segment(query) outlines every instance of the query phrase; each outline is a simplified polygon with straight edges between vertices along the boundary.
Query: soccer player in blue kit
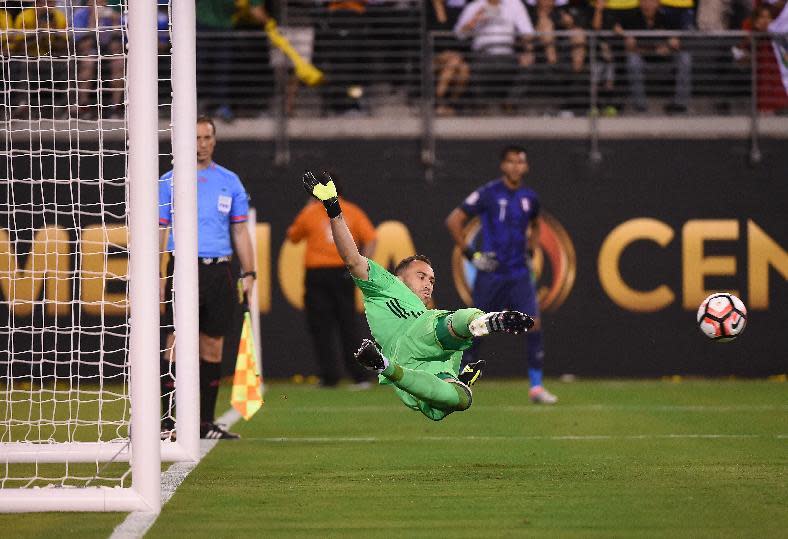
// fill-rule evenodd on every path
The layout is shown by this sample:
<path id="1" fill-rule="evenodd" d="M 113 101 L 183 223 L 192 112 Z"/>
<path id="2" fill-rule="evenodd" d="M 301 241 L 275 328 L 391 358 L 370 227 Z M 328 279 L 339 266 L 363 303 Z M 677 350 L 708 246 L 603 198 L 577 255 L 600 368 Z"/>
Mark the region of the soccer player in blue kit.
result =
<path id="1" fill-rule="evenodd" d="M 538 236 L 540 203 L 536 192 L 524 186 L 523 180 L 529 169 L 526 150 L 519 146 L 507 146 L 501 154 L 500 168 L 503 176 L 489 182 L 470 194 L 459 207 L 455 208 L 445 221 L 454 241 L 477 270 L 473 291 L 474 306 L 484 311 L 510 309 L 530 313 L 535 321 L 534 327 L 525 334 L 530 386 L 529 397 L 533 403 L 552 404 L 557 402 L 557 397 L 545 389 L 542 383 L 544 352 L 540 318 L 535 285 L 530 267 L 531 246 Z M 466 245 L 462 229 L 473 216 L 478 216 L 481 223 L 479 250 Z M 479 348 L 476 342 L 470 353 Z"/>
<path id="2" fill-rule="evenodd" d="M 228 332 L 238 300 L 238 292 L 232 277 L 230 266 L 234 248 L 241 266 L 241 284 L 244 293 L 250 292 L 255 278 L 253 248 L 247 226 L 248 196 L 238 176 L 212 161 L 216 142 L 216 127 L 209 117 L 200 117 L 197 121 L 197 179 L 199 316 L 200 394 L 200 438 L 215 439 L 236 439 L 240 436 L 228 431 L 213 422 L 221 371 L 221 364 L 224 335 Z M 172 195 L 172 170 L 160 177 L 159 188 L 159 219 L 163 251 L 174 253 L 169 262 L 167 275 L 173 275 L 174 258 L 177 254 L 170 228 L 173 218 Z M 170 357 L 161 359 L 162 389 L 165 418 L 162 422 L 162 435 L 169 434 L 174 426 L 171 416 L 174 399 L 170 399 L 175 382 L 168 372 L 174 373 L 175 350 Z M 171 278 L 162 283 L 161 299 L 166 302 L 167 309 L 163 321 L 164 326 L 172 326 Z M 172 349 L 175 336 L 170 333 L 167 342 L 167 349 Z"/>

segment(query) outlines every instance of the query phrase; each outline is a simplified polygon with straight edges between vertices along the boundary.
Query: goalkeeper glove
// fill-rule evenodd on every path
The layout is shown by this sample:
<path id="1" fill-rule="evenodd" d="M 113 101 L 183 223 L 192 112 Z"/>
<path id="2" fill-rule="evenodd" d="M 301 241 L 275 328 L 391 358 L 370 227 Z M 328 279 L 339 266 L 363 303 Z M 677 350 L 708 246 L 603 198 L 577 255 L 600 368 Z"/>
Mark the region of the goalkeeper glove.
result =
<path id="1" fill-rule="evenodd" d="M 304 187 L 308 193 L 322 202 L 328 214 L 329 218 L 335 218 L 341 214 L 341 210 L 338 198 L 337 190 L 331 177 L 327 172 L 322 172 L 319 180 L 310 170 L 304 172 L 302 180 Z"/>
<path id="2" fill-rule="evenodd" d="M 462 251 L 464 255 L 477 270 L 485 272 L 492 272 L 496 270 L 499 264 L 499 263 L 494 252 L 485 252 L 475 251 L 469 247 Z"/>

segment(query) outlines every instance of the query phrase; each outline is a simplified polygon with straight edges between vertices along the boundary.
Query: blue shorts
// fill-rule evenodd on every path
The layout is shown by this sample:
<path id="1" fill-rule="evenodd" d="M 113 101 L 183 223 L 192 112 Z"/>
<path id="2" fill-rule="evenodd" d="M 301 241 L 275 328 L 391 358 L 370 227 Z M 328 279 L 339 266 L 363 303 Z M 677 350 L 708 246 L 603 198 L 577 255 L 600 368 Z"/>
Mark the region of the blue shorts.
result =
<path id="1" fill-rule="evenodd" d="M 476 276 L 473 291 L 474 306 L 486 312 L 508 309 L 521 311 L 535 318 L 540 316 L 537 298 L 536 287 L 528 273 L 512 277 L 479 271 Z"/>

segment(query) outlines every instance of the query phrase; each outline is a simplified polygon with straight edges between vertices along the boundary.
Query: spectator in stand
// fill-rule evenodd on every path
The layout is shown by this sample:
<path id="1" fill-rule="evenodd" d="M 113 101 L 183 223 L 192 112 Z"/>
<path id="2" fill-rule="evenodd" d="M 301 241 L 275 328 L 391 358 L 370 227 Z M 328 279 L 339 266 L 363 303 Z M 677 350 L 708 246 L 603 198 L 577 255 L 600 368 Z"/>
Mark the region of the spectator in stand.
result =
<path id="1" fill-rule="evenodd" d="M 768 36 L 755 37 L 756 41 L 756 83 L 757 109 L 762 113 L 788 113 L 788 93 L 783 83 L 782 76 L 772 41 Z M 742 28 L 751 32 L 764 33 L 769 32 L 774 18 L 772 6 L 763 4 L 755 8 L 750 19 L 744 22 Z M 738 61 L 749 65 L 750 59 L 750 39 L 746 39 L 734 49 L 734 54 Z"/>
<path id="2" fill-rule="evenodd" d="M 70 26 L 73 32 L 77 56 L 77 110 L 71 112 L 75 117 L 81 119 L 96 119 L 100 114 L 106 118 L 121 118 L 123 114 L 124 80 L 123 36 L 120 29 L 121 21 L 120 4 L 115 0 L 111 4 L 106 0 L 88 0 L 84 6 L 74 7 L 71 13 Z M 108 104 L 105 109 L 104 96 L 96 94 L 107 88 L 110 88 Z M 99 73 L 99 65 L 108 69 L 108 73 Z"/>
<path id="3" fill-rule="evenodd" d="M 612 30 L 617 24 L 625 28 L 631 19 L 638 16 L 639 10 L 639 0 L 590 0 L 594 7 L 594 12 L 591 25 L 594 30 Z"/>
<path id="4" fill-rule="evenodd" d="M 779 0 L 774 6 L 779 13 L 775 19 L 770 23 L 768 28 L 772 35 L 772 40 L 776 58 L 780 67 L 781 76 L 784 90 L 788 93 L 788 3 L 784 0 Z"/>
<path id="5" fill-rule="evenodd" d="M 420 93 L 420 89 L 414 92 L 414 84 L 421 76 L 421 41 L 423 37 L 423 17 L 429 9 L 430 1 L 420 0 L 367 0 L 368 8 L 368 21 L 367 28 L 370 38 L 375 45 L 368 47 L 366 53 L 367 71 L 372 78 L 376 77 L 414 98 Z"/>
<path id="6" fill-rule="evenodd" d="M 619 109 L 623 107 L 622 103 L 624 90 L 617 83 L 624 78 L 626 70 L 625 64 L 622 60 L 625 56 L 624 40 L 620 37 L 604 37 L 597 40 L 597 53 L 599 60 L 597 78 L 600 82 L 599 92 L 600 106 L 603 114 L 608 116 L 617 114 Z M 630 21 L 639 13 L 639 0 L 588 0 L 593 7 L 590 28 L 596 31 L 614 31 L 618 28 L 628 26 Z"/>
<path id="7" fill-rule="evenodd" d="M 13 27 L 13 22 L 10 16 L 5 9 L 0 8 L 0 72 L 4 81 L 10 80 L 9 65 L 7 60 L 10 55 L 12 40 L 9 40 L 9 35 L 8 30 Z M 0 121 L 8 121 L 7 98 L 7 84 L 2 84 L 0 90 Z"/>
<path id="8" fill-rule="evenodd" d="M 747 99 L 751 92 L 750 83 L 742 73 L 743 67 L 730 62 L 731 50 L 740 42 L 738 37 L 716 36 L 712 39 L 704 40 L 704 62 L 699 67 L 699 79 L 712 81 L 706 90 L 715 98 L 714 109 L 721 114 L 730 114 L 732 107 L 731 98 Z M 753 0 L 701 0 L 697 6 L 697 28 L 704 33 L 718 33 L 730 30 L 739 30 L 750 15 L 753 7 Z"/>
<path id="9" fill-rule="evenodd" d="M 696 29 L 695 20 L 695 10 L 694 8 L 695 0 L 660 0 L 660 5 L 668 24 L 673 28 L 677 30 L 687 31 Z"/>
<path id="10" fill-rule="evenodd" d="M 776 57 L 778 58 L 778 62 L 783 69 L 781 69 L 784 87 L 788 92 L 788 1 L 784 0 L 777 0 L 773 3 L 774 13 L 778 13 L 776 17 L 769 25 L 769 31 L 774 34 L 772 40 L 774 44 Z"/>
<path id="11" fill-rule="evenodd" d="M 9 35 L 8 30 L 13 29 L 13 19 L 9 13 L 4 9 L 0 8 L 0 58 L 6 58 L 10 55 L 10 51 L 12 43 L 9 39 Z"/>
<path id="12" fill-rule="evenodd" d="M 580 73 L 582 70 L 587 58 L 587 34 L 585 30 L 585 22 L 582 9 L 571 6 L 567 6 L 558 10 L 558 28 L 567 32 L 569 35 L 567 39 L 570 65 L 573 73 Z"/>
<path id="13" fill-rule="evenodd" d="M 239 103 L 232 108 L 234 115 L 242 114 L 248 117 L 259 117 L 267 110 L 273 93 L 280 82 L 274 79 L 275 74 L 272 68 L 272 50 L 279 50 L 271 46 L 267 38 L 260 39 L 259 32 L 261 28 L 258 11 L 257 16 L 249 0 L 235 0 L 236 10 L 234 17 L 234 28 L 239 35 L 233 39 L 234 58 L 242 58 L 235 67 L 235 73 L 246 72 L 258 80 L 274 81 L 272 84 L 247 84 L 237 90 Z M 276 23 L 277 5 L 285 2 L 264 1 L 262 7 L 270 20 Z M 287 97 L 288 109 L 292 109 L 292 102 L 295 97 L 298 79 L 294 75 L 291 79 L 294 86 L 290 86 L 290 80 L 283 81 L 287 87 Z M 301 52 L 301 46 L 298 36 L 289 35 L 290 27 L 277 27 L 279 31 L 286 35 L 293 46 Z M 285 61 L 285 79 L 290 78 L 290 61 Z M 286 60 L 283 54 L 279 58 Z"/>
<path id="14" fill-rule="evenodd" d="M 665 106 L 665 112 L 672 114 L 687 113 L 691 90 L 691 76 L 692 58 L 687 50 L 682 50 L 681 43 L 678 37 L 636 37 L 625 32 L 630 30 L 642 31 L 678 30 L 669 21 L 659 4 L 659 0 L 640 0 L 640 11 L 625 25 L 616 25 L 616 31 L 623 35 L 626 49 L 627 69 L 632 105 L 637 112 L 643 112 L 647 110 L 645 83 L 645 74 L 647 67 L 655 69 L 673 68 L 675 72 L 675 88 L 673 101 Z"/>
<path id="15" fill-rule="evenodd" d="M 361 100 L 365 92 L 363 81 L 365 74 L 369 69 L 370 59 L 374 46 L 369 43 L 368 36 L 371 21 L 368 11 L 369 0 L 355 0 L 353 1 L 332 1 L 324 2 L 325 13 L 321 13 L 316 35 L 315 54 L 315 65 L 326 74 L 326 81 L 322 88 L 323 107 L 326 112 L 356 115 L 362 113 Z"/>
<path id="16" fill-rule="evenodd" d="M 540 43 L 544 58 L 544 63 L 550 66 L 556 66 L 558 63 L 558 49 L 556 45 L 556 38 L 554 31 L 557 25 L 558 14 L 556 10 L 556 0 L 537 0 L 533 11 L 532 20 L 535 20 L 535 28 L 538 35 L 538 43 Z"/>
<path id="17" fill-rule="evenodd" d="M 459 39 L 471 39 L 471 74 L 478 102 L 494 105 L 507 104 L 503 101 L 509 96 L 511 87 L 520 68 L 530 68 L 534 63 L 533 26 L 526 10 L 520 0 L 474 0 L 464 8 L 454 29 Z M 519 36 L 523 51 L 517 55 L 516 48 L 516 40 Z"/>
<path id="18" fill-rule="evenodd" d="M 16 36 L 17 48 L 23 51 L 29 56 L 52 56 L 66 53 L 66 19 L 64 13 L 56 8 L 54 0 L 35 0 L 33 7 L 24 8 L 16 17 L 14 28 L 19 31 Z"/>
<path id="19" fill-rule="evenodd" d="M 54 0 L 35 0 L 34 6 L 23 9 L 16 17 L 14 28 L 17 32 L 15 38 L 16 53 L 25 57 L 21 62 L 34 65 L 25 66 L 19 65 L 20 61 L 13 62 L 11 67 L 15 72 L 11 80 L 15 80 L 16 92 L 22 96 L 12 96 L 12 102 L 18 103 L 12 115 L 17 118 L 37 119 L 38 117 L 49 118 L 59 118 L 65 115 L 66 91 L 64 87 L 67 73 L 67 39 L 66 32 L 67 24 L 65 14 L 56 8 Z M 40 61 L 44 56 L 46 61 Z"/>
<path id="20" fill-rule="evenodd" d="M 435 93 L 436 107 L 435 112 L 440 116 L 449 116 L 453 115 L 460 99 L 466 89 L 470 74 L 470 67 L 463 57 L 468 48 L 454 37 L 438 36 L 434 39 L 433 58 L 433 69 L 435 73 L 436 81 Z M 466 0 L 432 0 L 431 6 L 429 27 L 430 31 L 452 31 L 466 2 Z"/>
<path id="21" fill-rule="evenodd" d="M 570 115 L 587 107 L 588 81 L 586 66 L 586 33 L 582 26 L 581 16 L 578 10 L 569 6 L 567 0 L 558 0 L 563 6 L 558 8 L 555 0 L 536 0 L 532 11 L 538 36 L 535 42 L 535 62 L 528 75 L 526 84 L 518 85 L 518 91 L 525 93 L 532 97 L 541 96 L 551 100 L 560 98 L 562 112 Z M 568 32 L 557 36 L 556 30 Z"/>
<path id="22" fill-rule="evenodd" d="M 233 121 L 235 117 L 230 102 L 230 90 L 232 83 L 230 76 L 233 68 L 233 41 L 227 34 L 232 32 L 237 11 L 236 0 L 196 0 L 196 11 L 198 38 L 197 43 L 197 59 L 198 97 L 202 102 L 203 112 L 229 122 Z M 245 16 L 257 23 L 261 28 L 269 18 L 263 4 L 263 0 L 248 0 Z M 204 102 L 209 102 L 211 106 L 207 106 Z"/>
<path id="23" fill-rule="evenodd" d="M 354 354 L 359 340 L 355 306 L 355 285 L 334 243 L 329 219 L 322 204 L 317 199 L 311 198 L 306 207 L 301 210 L 287 231 L 288 240 L 296 243 L 306 240 L 305 267 L 305 286 L 304 305 L 308 328 L 319 363 L 322 388 L 336 387 L 342 375 L 337 368 L 335 338 L 339 337 L 341 358 L 354 382 L 354 389 L 370 388 L 369 373 L 355 361 Z M 371 258 L 374 251 L 376 231 L 366 214 L 361 208 L 340 196 L 339 200 L 342 206 L 344 218 L 355 241 L 364 256 Z M 340 193 L 336 176 L 332 175 Z"/>
<path id="24" fill-rule="evenodd" d="M 12 27 L 12 22 L 10 16 L 5 9 L 0 8 L 0 56 L 7 56 L 9 51 L 9 46 L 7 40 L 7 30 Z"/>
<path id="25" fill-rule="evenodd" d="M 752 0 L 703 0 L 698 3 L 697 12 L 697 26 L 703 32 L 719 32 L 734 29 L 739 29 L 750 14 L 753 4 Z"/>

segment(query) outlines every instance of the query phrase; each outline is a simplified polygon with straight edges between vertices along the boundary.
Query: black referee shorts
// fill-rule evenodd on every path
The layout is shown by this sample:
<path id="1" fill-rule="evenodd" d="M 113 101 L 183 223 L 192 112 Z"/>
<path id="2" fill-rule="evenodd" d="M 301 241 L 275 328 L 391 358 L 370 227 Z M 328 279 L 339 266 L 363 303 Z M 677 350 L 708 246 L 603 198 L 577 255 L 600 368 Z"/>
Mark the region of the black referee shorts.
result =
<path id="1" fill-rule="evenodd" d="M 214 337 L 222 337 L 226 335 L 234 318 L 235 309 L 238 302 L 238 294 L 234 283 L 229 262 L 222 262 L 208 265 L 198 262 L 198 268 L 199 294 L 198 298 L 199 308 L 199 332 Z M 172 278 L 174 267 L 174 257 L 170 257 L 167 269 L 168 278 L 165 293 L 166 308 L 161 325 L 173 328 Z"/>

